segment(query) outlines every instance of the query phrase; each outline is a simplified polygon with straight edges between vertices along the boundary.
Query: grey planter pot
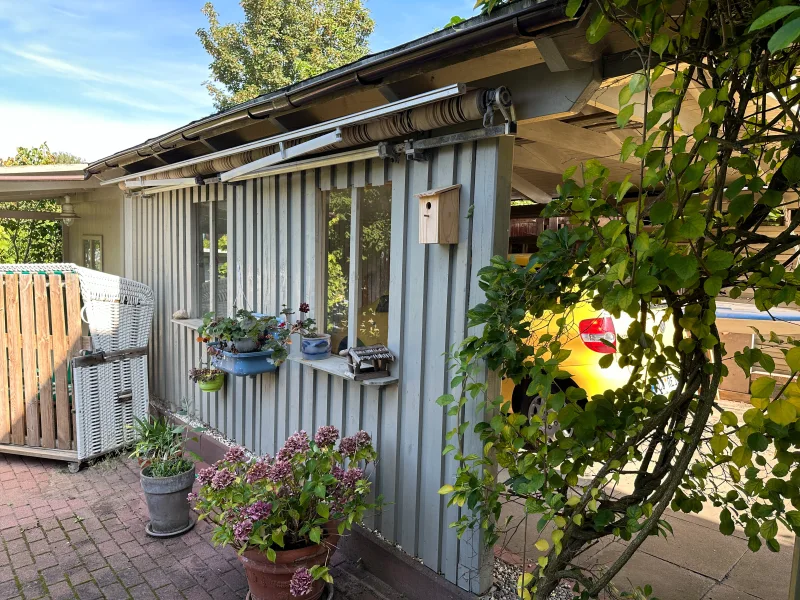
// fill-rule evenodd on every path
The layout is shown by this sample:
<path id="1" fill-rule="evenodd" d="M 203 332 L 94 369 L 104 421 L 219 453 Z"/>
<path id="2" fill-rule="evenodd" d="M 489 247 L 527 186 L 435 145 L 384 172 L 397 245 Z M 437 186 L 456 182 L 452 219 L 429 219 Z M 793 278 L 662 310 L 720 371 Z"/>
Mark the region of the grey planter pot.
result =
<path id="1" fill-rule="evenodd" d="M 179 535 L 188 531 L 195 525 L 190 516 L 190 507 L 187 497 L 191 491 L 195 478 L 195 470 L 194 465 L 190 470 L 174 476 L 160 478 L 147 476 L 144 469 L 141 474 L 141 484 L 147 504 L 150 520 L 146 527 L 146 533 L 154 537 L 169 537 Z"/>

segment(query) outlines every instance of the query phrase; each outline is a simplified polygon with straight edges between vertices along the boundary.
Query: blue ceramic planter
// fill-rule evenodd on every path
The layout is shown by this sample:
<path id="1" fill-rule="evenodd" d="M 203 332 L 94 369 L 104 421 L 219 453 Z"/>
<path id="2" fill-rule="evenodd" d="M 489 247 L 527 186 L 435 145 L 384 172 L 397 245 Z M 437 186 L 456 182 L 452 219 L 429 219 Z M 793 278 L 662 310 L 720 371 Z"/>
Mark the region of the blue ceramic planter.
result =
<path id="1" fill-rule="evenodd" d="M 331 335 L 321 333 L 319 337 L 301 337 L 301 351 L 302 355 L 305 360 L 320 360 L 330 357 L 331 353 Z"/>
<path id="2" fill-rule="evenodd" d="M 211 361 L 213 366 L 219 369 L 235 376 L 254 376 L 261 373 L 276 371 L 278 367 L 274 363 L 271 358 L 273 353 L 271 349 L 266 351 L 244 353 L 235 353 L 222 351 L 211 356 Z"/>

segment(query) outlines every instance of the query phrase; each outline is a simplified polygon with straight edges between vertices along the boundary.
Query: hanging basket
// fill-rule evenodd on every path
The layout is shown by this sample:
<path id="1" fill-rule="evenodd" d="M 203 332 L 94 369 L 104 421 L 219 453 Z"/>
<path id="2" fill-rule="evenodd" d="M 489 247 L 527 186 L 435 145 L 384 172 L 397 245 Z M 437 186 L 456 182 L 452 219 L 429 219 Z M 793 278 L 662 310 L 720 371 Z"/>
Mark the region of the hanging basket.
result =
<path id="1" fill-rule="evenodd" d="M 215 392 L 219 391 L 222 387 L 224 383 L 224 373 L 219 373 L 212 379 L 208 381 L 201 381 L 197 383 L 201 391 L 206 392 Z"/>

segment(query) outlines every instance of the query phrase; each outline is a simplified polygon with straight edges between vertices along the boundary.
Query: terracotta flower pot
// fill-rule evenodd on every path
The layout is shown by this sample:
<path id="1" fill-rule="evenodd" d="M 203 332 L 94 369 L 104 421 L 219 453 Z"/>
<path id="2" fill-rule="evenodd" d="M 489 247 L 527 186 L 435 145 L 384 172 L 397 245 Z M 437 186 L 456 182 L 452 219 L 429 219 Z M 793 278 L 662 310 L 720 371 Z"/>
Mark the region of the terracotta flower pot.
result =
<path id="1" fill-rule="evenodd" d="M 298 600 L 290 592 L 290 582 L 295 572 L 304 567 L 309 569 L 314 566 L 325 564 L 336 549 L 327 536 L 321 544 L 298 549 L 276 552 L 276 562 L 269 561 L 265 554 L 257 550 L 248 550 L 238 557 L 243 565 L 245 570 L 249 586 L 251 600 Z M 314 582 L 310 593 L 301 597 L 304 600 L 317 600 L 322 596 L 325 584 L 321 579 Z"/>

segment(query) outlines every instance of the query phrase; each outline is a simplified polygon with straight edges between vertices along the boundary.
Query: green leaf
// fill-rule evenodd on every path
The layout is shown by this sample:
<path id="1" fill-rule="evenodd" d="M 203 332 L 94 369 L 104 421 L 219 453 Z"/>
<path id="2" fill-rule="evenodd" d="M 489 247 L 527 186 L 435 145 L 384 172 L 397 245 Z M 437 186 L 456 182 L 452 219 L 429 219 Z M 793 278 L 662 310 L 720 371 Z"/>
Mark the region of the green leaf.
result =
<path id="1" fill-rule="evenodd" d="M 769 40 L 767 45 L 770 53 L 774 53 L 786 48 L 794 42 L 800 35 L 800 20 L 794 19 L 783 25 Z"/>
<path id="2" fill-rule="evenodd" d="M 720 250 L 713 250 L 708 253 L 704 259 L 705 265 L 711 273 L 728 269 L 732 266 L 734 259 L 733 254 L 729 252 Z"/>
<path id="3" fill-rule="evenodd" d="M 767 409 L 767 415 L 773 422 L 779 425 L 789 425 L 793 423 L 797 420 L 797 412 L 795 406 L 790 402 L 784 398 L 780 398 L 770 403 Z"/>
<path id="4" fill-rule="evenodd" d="M 800 179 L 800 158 L 794 155 L 792 155 L 785 160 L 781 167 L 781 171 L 791 185 L 792 184 L 797 183 Z"/>
<path id="5" fill-rule="evenodd" d="M 619 106 L 624 106 L 628 104 L 632 98 L 633 92 L 629 86 L 625 86 L 621 88 L 618 96 Z"/>
<path id="6" fill-rule="evenodd" d="M 593 20 L 587 29 L 586 37 L 590 44 L 594 44 L 598 42 L 607 34 L 610 29 L 610 22 L 605 17 L 604 13 L 598 13 Z"/>
<path id="7" fill-rule="evenodd" d="M 702 91 L 698 99 L 698 103 L 701 108 L 706 108 L 712 104 L 716 97 L 716 91 L 713 87 Z"/>
<path id="8" fill-rule="evenodd" d="M 765 377 L 760 377 L 751 383 L 751 394 L 754 396 L 763 398 L 770 397 L 773 392 L 777 382 L 773 378 L 764 376 Z"/>
<path id="9" fill-rule="evenodd" d="M 662 56 L 664 51 L 666 50 L 669 44 L 670 39 L 668 35 L 663 33 L 661 33 L 654 36 L 650 45 L 650 49 L 658 54 Z"/>
<path id="10" fill-rule="evenodd" d="M 737 218 L 744 218 L 752 212 L 754 205 L 754 198 L 753 194 L 742 194 L 735 197 L 730 203 L 728 209 L 729 214 Z"/>
<path id="11" fill-rule="evenodd" d="M 685 216 L 680 227 L 680 235 L 690 240 L 696 240 L 704 235 L 706 226 L 705 218 L 699 214 Z"/>
<path id="12" fill-rule="evenodd" d="M 748 539 L 748 548 L 753 552 L 757 552 L 761 548 L 762 544 L 760 540 L 757 536 L 753 536 Z"/>
<path id="13" fill-rule="evenodd" d="M 455 490 L 454 486 L 447 484 L 448 485 L 444 485 L 439 489 L 438 494 L 440 495 L 444 495 L 452 493 Z"/>
<path id="14" fill-rule="evenodd" d="M 800 371 L 800 347 L 793 347 L 786 353 L 785 358 L 787 364 L 793 372 Z"/>
<path id="15" fill-rule="evenodd" d="M 667 260 L 667 265 L 683 280 L 687 280 L 697 274 L 698 270 L 698 265 L 697 261 L 693 256 L 675 255 L 671 255 Z"/>
<path id="16" fill-rule="evenodd" d="M 720 454 L 726 450 L 728 445 L 728 436 L 721 434 L 716 434 L 712 436 L 710 443 L 712 449 L 715 453 Z"/>
<path id="17" fill-rule="evenodd" d="M 634 140 L 632 136 L 628 136 L 625 140 L 622 145 L 620 154 L 622 162 L 626 162 L 629 158 L 635 151 L 637 149 L 638 145 Z"/>
<path id="18" fill-rule="evenodd" d="M 721 290 L 722 286 L 722 278 L 718 276 L 712 276 L 704 281 L 704 291 L 710 296 L 714 297 L 718 295 Z"/>
<path id="19" fill-rule="evenodd" d="M 613 354 L 603 354 L 598 361 L 599 366 L 602 368 L 607 368 L 612 365 L 613 359 Z"/>
<path id="20" fill-rule="evenodd" d="M 316 508 L 317 514 L 321 517 L 326 519 L 329 518 L 330 512 L 328 505 L 320 503 Z"/>
<path id="21" fill-rule="evenodd" d="M 634 94 L 641 92 L 645 90 L 647 86 L 647 78 L 640 71 L 632 75 L 628 85 Z"/>
<path id="22" fill-rule="evenodd" d="M 720 532 L 724 535 L 729 536 L 733 534 L 735 530 L 735 523 L 731 520 L 720 521 L 719 528 Z"/>
<path id="23" fill-rule="evenodd" d="M 634 108 L 634 104 L 628 104 L 621 109 L 618 113 L 616 119 L 617 126 L 620 128 L 624 128 L 626 126 L 633 114 Z M 625 90 L 630 88 L 622 88 Z"/>
<path id="24" fill-rule="evenodd" d="M 566 16 L 570 18 L 574 17 L 579 9 L 583 5 L 583 0 L 569 0 L 567 4 L 565 12 Z"/>
<path id="25" fill-rule="evenodd" d="M 800 7 L 796 6 L 778 6 L 767 11 L 754 20 L 748 31 L 751 32 L 760 30 L 797 11 Z"/>
<path id="26" fill-rule="evenodd" d="M 773 539 L 777 536 L 778 530 L 778 525 L 776 519 L 769 519 L 771 520 L 764 521 L 761 526 L 760 531 L 761 534 L 764 539 L 769 540 Z"/>
<path id="27" fill-rule="evenodd" d="M 660 113 L 665 113 L 670 111 L 677 106 L 680 100 L 680 96 L 669 90 L 662 90 L 657 93 L 653 99 L 653 110 L 654 110 Z"/>
<path id="28" fill-rule="evenodd" d="M 645 294 L 650 292 L 654 290 L 659 286 L 659 282 L 658 278 L 650 275 L 644 275 L 644 276 L 637 278 L 635 287 L 634 291 L 639 294 Z"/>
<path id="29" fill-rule="evenodd" d="M 309 531 L 309 539 L 318 545 L 320 543 L 322 535 L 322 531 L 320 527 L 316 526 Z"/>
<path id="30" fill-rule="evenodd" d="M 769 440 L 761 433 L 756 432 L 749 435 L 747 439 L 747 444 L 749 448 L 756 452 L 762 452 L 769 447 Z"/>
<path id="31" fill-rule="evenodd" d="M 654 203 L 650 210 L 650 219 L 653 224 L 664 224 L 672 218 L 673 210 L 673 206 L 671 202 L 664 200 Z"/>

